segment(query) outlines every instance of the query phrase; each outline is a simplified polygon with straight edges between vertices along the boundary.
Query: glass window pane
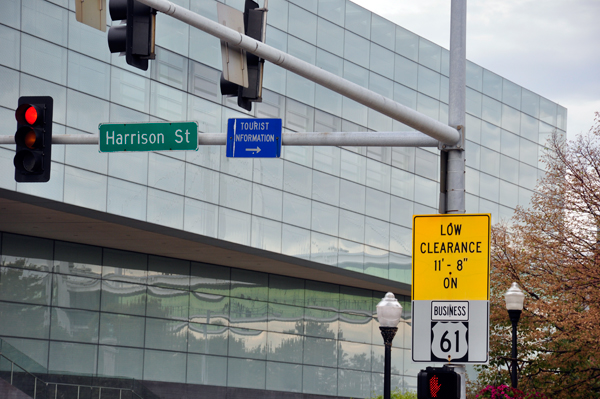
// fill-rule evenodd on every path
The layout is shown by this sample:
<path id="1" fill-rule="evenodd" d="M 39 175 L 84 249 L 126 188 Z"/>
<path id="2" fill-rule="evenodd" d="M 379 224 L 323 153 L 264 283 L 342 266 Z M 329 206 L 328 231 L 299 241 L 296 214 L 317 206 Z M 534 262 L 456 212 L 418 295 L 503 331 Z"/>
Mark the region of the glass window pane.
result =
<path id="1" fill-rule="evenodd" d="M 184 194 L 185 168 L 185 163 L 173 158 L 156 153 L 149 153 L 148 174 L 148 186 L 182 195 Z M 172 120 L 180 120 L 178 119 L 169 119 Z"/>
<path id="2" fill-rule="evenodd" d="M 502 129 L 501 140 L 501 153 L 502 153 L 516 159 L 520 158 L 519 157 L 519 140 L 520 138 L 516 135 L 506 131 Z"/>
<path id="3" fill-rule="evenodd" d="M 268 301 L 268 274 L 246 270 L 238 269 L 232 269 L 231 274 L 231 296 L 248 299 L 252 299 L 264 301 Z"/>
<path id="4" fill-rule="evenodd" d="M 423 178 L 419 176 L 415 176 L 415 200 L 425 205 L 432 207 L 436 207 L 438 198 L 437 182 Z"/>
<path id="5" fill-rule="evenodd" d="M 483 96 L 482 107 L 482 119 L 489 122 L 494 124 L 497 126 L 501 126 L 501 118 L 502 110 L 501 103 L 498 101 L 486 96 Z"/>
<path id="6" fill-rule="evenodd" d="M 365 252 L 364 245 L 351 241 L 344 240 L 340 238 L 339 240 L 338 267 L 349 270 L 356 271 L 361 273 L 364 272 Z"/>
<path id="7" fill-rule="evenodd" d="M 498 151 L 500 150 L 501 136 L 501 129 L 496 126 L 486 122 L 482 122 L 481 129 L 481 144 L 491 149 Z"/>
<path id="8" fill-rule="evenodd" d="M 344 33 L 344 29 L 324 19 L 320 18 L 318 19 L 317 42 L 317 46 L 341 57 L 343 56 Z"/>
<path id="9" fill-rule="evenodd" d="M 67 82 L 67 78 L 68 64 L 67 49 L 44 40 L 25 34 L 21 34 L 21 71 L 50 81 L 61 85 L 66 86 Z M 87 110 L 88 115 L 91 110 L 91 108 Z M 65 20 L 64 27 L 68 25 Z"/>
<path id="10" fill-rule="evenodd" d="M 339 236 L 346 239 L 358 242 L 363 242 L 364 238 L 364 233 L 365 219 L 364 215 L 355 213 L 340 209 L 339 213 Z"/>
<path id="11" fill-rule="evenodd" d="M 535 118 L 539 118 L 540 108 L 540 97 L 536 94 L 532 92 L 522 88 L 521 101 L 521 111 L 534 117 Z"/>
<path id="12" fill-rule="evenodd" d="M 143 350 L 139 349 L 100 345 L 98 351 L 98 375 L 109 377 L 121 377 L 132 378 L 142 380 L 143 362 Z"/>
<path id="13" fill-rule="evenodd" d="M 305 306 L 310 308 L 311 307 L 322 309 L 337 310 L 339 309 L 339 286 L 335 284 L 306 280 L 305 283 L 305 289 L 306 293 L 305 298 Z"/>
<path id="14" fill-rule="evenodd" d="M 195 262 L 191 262 L 191 270 L 190 289 L 193 291 L 221 295 L 229 295 L 230 281 L 230 268 L 226 267 Z"/>
<path id="15" fill-rule="evenodd" d="M 219 218 L 218 216 L 219 223 L 218 238 L 221 239 L 245 245 L 250 245 L 251 219 L 251 215 L 222 207 L 219 207 Z"/>
<path id="16" fill-rule="evenodd" d="M 98 345 L 61 342 L 52 342 L 51 340 L 49 354 L 49 372 L 65 374 L 83 374 L 92 375 L 96 374 L 97 356 Z"/>
<path id="17" fill-rule="evenodd" d="M 317 262 L 332 265 L 337 265 L 338 242 L 338 238 L 324 234 L 322 234 L 315 232 L 311 232 L 311 255 L 310 259 Z"/>
<path id="18" fill-rule="evenodd" d="M 372 14 L 371 31 L 371 40 L 391 50 L 395 50 L 395 39 L 396 33 L 394 24 L 386 19 L 375 14 Z"/>
<path id="19" fill-rule="evenodd" d="M 500 174 L 500 178 L 516 184 L 518 183 L 519 175 L 519 163 L 517 160 L 501 155 Z"/>
<path id="20" fill-rule="evenodd" d="M 269 390 L 291 392 L 302 392 L 302 364 L 291 364 L 271 362 L 267 362 L 266 389 Z"/>
<path id="21" fill-rule="evenodd" d="M 310 259 L 310 254 L 311 246 L 310 231 L 296 227 L 284 224 L 282 227 L 282 253 L 287 255 L 294 256 L 301 258 Z"/>
<path id="22" fill-rule="evenodd" d="M 269 275 L 269 302 L 301 306 L 304 304 L 304 280 L 300 279 L 275 275 Z"/>
<path id="23" fill-rule="evenodd" d="M 262 360 L 266 359 L 267 333 L 266 331 L 260 331 L 241 328 L 230 328 L 228 352 L 229 356 L 245 358 L 250 358 Z"/>
<path id="24" fill-rule="evenodd" d="M 500 154 L 494 151 L 488 149 L 482 146 L 481 151 L 481 159 L 485 161 L 481 165 L 481 171 L 489 174 L 493 176 L 499 176 L 500 164 Z"/>
<path id="25" fill-rule="evenodd" d="M 227 354 L 229 338 L 229 331 L 228 327 L 214 325 L 194 323 L 190 322 L 189 324 L 188 337 L 188 352 L 191 352 L 226 356 Z"/>
<path id="26" fill-rule="evenodd" d="M 40 272 L 16 268 L 0 267 L 0 300 L 29 303 L 50 306 L 51 293 L 52 274 L 45 272 Z"/>
<path id="27" fill-rule="evenodd" d="M 477 91 L 482 92 L 483 90 L 483 68 L 467 60 L 466 73 L 466 80 L 467 86 Z"/>
<path id="28" fill-rule="evenodd" d="M 440 74 L 433 71 L 429 69 L 419 65 L 418 72 L 418 91 L 436 99 L 440 99 Z"/>
<path id="29" fill-rule="evenodd" d="M 507 106 L 503 104 L 502 107 L 502 127 L 505 129 L 517 134 L 519 134 L 520 130 L 520 119 L 521 113 L 515 109 Z"/>
<path id="30" fill-rule="evenodd" d="M 112 281 L 104 280 L 102 283 L 101 308 L 102 311 L 144 316 L 146 308 L 146 286 L 142 285 L 126 283 L 119 281 Z"/>
<path id="31" fill-rule="evenodd" d="M 45 271 L 50 271 L 53 257 L 53 241 L 34 237 L 15 235 L 4 232 L 2 240 L 2 265 L 7 266 Z"/>
<path id="32" fill-rule="evenodd" d="M 389 223 L 381 220 L 365 217 L 365 244 L 377 247 L 385 250 L 389 249 Z"/>
<path id="33" fill-rule="evenodd" d="M 316 44 L 317 32 L 317 16 L 293 4 L 289 4 L 289 12 L 288 33 L 312 44 Z"/>
<path id="34" fill-rule="evenodd" d="M 55 273 L 79 275 L 89 277 L 95 277 L 100 278 L 102 273 L 101 258 L 102 260 L 102 249 L 98 247 L 84 245 L 59 241 L 55 241 L 54 270 Z"/>
<path id="35" fill-rule="evenodd" d="M 395 48 L 397 53 L 402 55 L 414 61 L 418 61 L 419 47 L 419 37 L 415 34 L 397 25 L 396 26 L 396 43 Z"/>
<path id="36" fill-rule="evenodd" d="M 193 322 L 227 326 L 229 321 L 229 316 L 230 298 L 226 296 L 197 292 L 191 292 L 189 301 L 190 301 L 189 319 Z"/>
<path id="37" fill-rule="evenodd" d="M 52 340 L 73 341 L 88 343 L 98 343 L 99 321 L 99 313 L 80 310 L 56 308 L 52 308 L 51 323 L 51 332 L 50 337 Z"/>
<path id="38" fill-rule="evenodd" d="M 304 365 L 302 374 L 303 378 L 303 393 L 322 395 L 329 395 L 333 396 L 337 395 L 337 368 L 319 367 Z"/>
<path id="39" fill-rule="evenodd" d="M 147 255 L 138 253 L 109 249 L 105 248 L 103 251 L 103 260 L 102 279 L 119 280 L 128 282 L 147 283 Z"/>
<path id="40" fill-rule="evenodd" d="M 365 68 L 369 68 L 370 42 L 366 39 L 360 36 L 354 34 L 346 30 L 344 44 L 344 55 L 345 59 L 361 66 Z"/>
<path id="41" fill-rule="evenodd" d="M 140 317 L 118 314 L 104 313 L 100 313 L 100 320 L 99 343 L 103 344 L 125 346 L 144 347 L 144 336 L 145 322 L 144 318 Z"/>
<path id="42" fill-rule="evenodd" d="M 478 92 L 471 89 L 467 87 L 466 92 L 466 111 L 470 114 L 476 117 L 481 118 L 482 112 L 482 95 Z"/>
<path id="43" fill-rule="evenodd" d="M 171 289 L 149 286 L 147 292 L 147 296 L 148 300 L 146 312 L 147 316 L 181 320 L 188 320 L 189 296 L 189 292 L 177 289 Z M 186 276 L 187 282 L 190 279 Z"/>
<path id="44" fill-rule="evenodd" d="M 255 389 L 265 389 L 266 381 L 266 362 L 261 360 L 229 358 L 228 359 L 227 385 L 231 387 L 239 387 Z"/>
<path id="45" fill-rule="evenodd" d="M 50 308 L 43 306 L 38 306 L 23 304 L 0 302 L 0 309 L 2 316 L 2 323 L 0 323 L 0 335 L 46 339 L 49 339 L 50 325 Z"/>
<path id="46" fill-rule="evenodd" d="M 185 352 L 187 348 L 187 329 L 188 322 L 165 320 L 150 318 L 146 318 L 145 335 L 145 347 L 155 349 L 171 350 L 176 351 Z"/>
<path id="47" fill-rule="evenodd" d="M 148 349 L 144 351 L 144 370 L 143 379 L 146 380 L 184 383 L 186 375 L 186 362 L 187 354 L 183 353 L 149 350 Z"/>
<path id="48" fill-rule="evenodd" d="M 521 87 L 503 78 L 503 85 L 502 102 L 520 111 L 521 105 Z"/>
<path id="49" fill-rule="evenodd" d="M 502 95 L 503 79 L 499 76 L 491 72 L 484 68 L 483 73 L 483 93 L 497 100 L 502 100 Z"/>
<path id="50" fill-rule="evenodd" d="M 304 325 L 303 321 L 304 317 L 304 309 L 300 307 L 269 303 L 268 308 L 268 330 L 286 333 L 297 334 L 304 334 Z"/>
<path id="51" fill-rule="evenodd" d="M 395 57 L 393 52 L 385 48 L 375 44 L 372 44 L 370 50 L 370 64 L 371 70 L 375 72 L 388 78 L 393 79 L 395 70 L 394 67 L 394 59 Z"/>
<path id="52" fill-rule="evenodd" d="M 396 54 L 395 59 L 395 70 L 394 79 L 398 82 L 410 88 L 417 89 L 417 85 L 418 81 L 417 79 L 419 67 L 417 63 Z"/>
<path id="53" fill-rule="evenodd" d="M 101 280 L 99 279 L 80 277 L 76 276 L 55 274 L 53 279 L 52 302 L 54 306 L 73 308 L 78 308 L 92 310 L 99 310 L 100 306 L 100 302 Z"/>
<path id="54" fill-rule="evenodd" d="M 389 257 L 389 252 L 386 250 L 365 245 L 364 256 L 364 273 L 376 276 L 383 278 L 388 279 Z M 388 240 L 386 243 L 385 247 L 389 247 L 389 234 L 388 236 Z M 364 241 L 366 241 L 370 243 L 368 239 Z M 368 235 L 367 231 L 365 234 Z"/>
<path id="55" fill-rule="evenodd" d="M 304 342 L 303 363 L 317 366 L 336 367 L 337 365 L 337 341 L 333 339 L 326 339 L 306 336 Z"/>
<path id="56" fill-rule="evenodd" d="M 439 73 L 441 69 L 441 47 L 421 37 L 419 40 L 419 63 Z"/>
<path id="57" fill-rule="evenodd" d="M 337 24 L 337 25 L 344 26 L 345 14 L 345 10 L 346 0 L 318 0 L 318 15 L 331 21 Z"/>
<path id="58" fill-rule="evenodd" d="M 274 252 L 280 252 L 281 248 L 281 223 L 279 222 L 255 216 L 252 216 L 252 237 L 251 246 L 262 249 Z"/>
<path id="59" fill-rule="evenodd" d="M 345 27 L 350 30 L 357 34 L 362 36 L 368 39 L 370 37 L 371 25 L 371 12 L 363 8 L 356 4 L 350 2 L 346 2 L 346 8 Z"/>
<path id="60" fill-rule="evenodd" d="M 186 382 L 189 384 L 198 384 L 220 386 L 227 386 L 227 363 L 228 359 L 225 357 L 201 355 L 188 354 L 187 367 L 187 378 Z"/>

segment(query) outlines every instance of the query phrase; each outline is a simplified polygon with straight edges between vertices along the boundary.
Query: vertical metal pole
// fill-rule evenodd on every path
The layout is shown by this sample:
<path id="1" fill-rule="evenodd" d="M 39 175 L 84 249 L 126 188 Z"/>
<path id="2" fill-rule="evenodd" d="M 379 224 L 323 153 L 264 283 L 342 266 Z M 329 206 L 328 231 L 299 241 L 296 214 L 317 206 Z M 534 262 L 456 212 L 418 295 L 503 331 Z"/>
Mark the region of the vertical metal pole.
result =
<path id="1" fill-rule="evenodd" d="M 512 347 L 511 356 L 512 360 L 511 375 L 511 382 L 513 388 L 518 388 L 517 369 L 517 325 L 518 321 L 512 321 Z"/>
<path id="2" fill-rule="evenodd" d="M 466 0 L 452 0 L 451 5 L 450 59 L 449 80 L 449 125 L 457 129 L 461 135 L 461 139 L 457 145 L 453 147 L 441 146 L 447 153 L 440 159 L 446 164 L 441 166 L 441 172 L 447 174 L 442 177 L 443 182 L 440 186 L 442 193 L 439 201 L 446 200 L 445 204 L 440 204 L 440 211 L 450 214 L 462 214 L 466 212 L 465 205 L 465 156 L 464 152 L 465 134 L 466 90 L 466 23 L 467 11 Z M 461 382 L 460 399 L 466 399 L 466 367 L 462 365 L 453 365 L 454 370 L 461 376 Z"/>
<path id="3" fill-rule="evenodd" d="M 384 390 L 383 399 L 391 399 L 391 350 L 393 339 L 397 332 L 398 328 L 394 327 L 380 327 L 380 331 L 384 340 L 385 351 L 384 362 Z"/>
<path id="4" fill-rule="evenodd" d="M 452 0 L 451 7 L 450 57 L 449 96 L 449 125 L 459 130 L 462 138 L 455 147 L 442 147 L 447 151 L 446 178 L 446 204 L 445 209 L 446 213 L 465 213 L 465 167 L 464 146 L 466 95 L 466 0 Z"/>

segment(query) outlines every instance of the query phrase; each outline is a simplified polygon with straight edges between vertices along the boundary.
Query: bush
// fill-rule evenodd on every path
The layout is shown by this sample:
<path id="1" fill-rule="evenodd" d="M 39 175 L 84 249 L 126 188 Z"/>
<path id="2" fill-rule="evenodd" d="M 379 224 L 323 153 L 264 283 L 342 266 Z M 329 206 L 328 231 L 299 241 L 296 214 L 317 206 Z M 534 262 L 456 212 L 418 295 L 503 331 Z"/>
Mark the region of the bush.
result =
<path id="1" fill-rule="evenodd" d="M 492 386 L 494 385 L 488 385 L 480 391 L 476 396 L 477 399 L 544 399 L 548 399 L 544 394 L 538 393 L 530 393 L 526 394 L 522 391 L 515 388 L 509 387 L 506 385 Z"/>
<path id="2" fill-rule="evenodd" d="M 406 391 L 404 392 L 397 388 L 391 392 L 391 399 L 417 399 L 417 395 L 416 392 L 412 391 Z M 379 396 L 372 397 L 371 399 L 383 399 L 383 395 L 379 395 Z"/>

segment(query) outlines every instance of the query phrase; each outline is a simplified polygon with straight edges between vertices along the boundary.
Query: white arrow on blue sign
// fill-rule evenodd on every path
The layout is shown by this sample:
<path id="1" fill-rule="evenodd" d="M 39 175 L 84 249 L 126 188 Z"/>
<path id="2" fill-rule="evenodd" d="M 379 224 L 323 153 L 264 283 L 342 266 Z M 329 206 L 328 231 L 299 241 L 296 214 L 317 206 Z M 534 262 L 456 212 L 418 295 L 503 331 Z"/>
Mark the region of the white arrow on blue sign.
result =
<path id="1" fill-rule="evenodd" d="M 228 120 L 226 155 L 228 157 L 263 158 L 273 158 L 280 157 L 281 151 L 281 143 L 282 123 L 282 119 L 240 119 L 236 118 Z"/>

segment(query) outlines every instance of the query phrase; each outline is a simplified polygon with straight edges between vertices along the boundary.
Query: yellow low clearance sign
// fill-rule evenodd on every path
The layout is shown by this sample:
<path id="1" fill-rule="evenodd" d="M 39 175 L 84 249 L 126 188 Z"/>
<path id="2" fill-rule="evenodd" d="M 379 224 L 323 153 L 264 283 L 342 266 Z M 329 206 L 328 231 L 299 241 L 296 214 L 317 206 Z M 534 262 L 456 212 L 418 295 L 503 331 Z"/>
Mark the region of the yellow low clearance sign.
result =
<path id="1" fill-rule="evenodd" d="M 413 215 L 412 282 L 412 300 L 489 300 L 489 286 L 490 238 L 491 214 L 439 214 L 437 215 Z"/>

